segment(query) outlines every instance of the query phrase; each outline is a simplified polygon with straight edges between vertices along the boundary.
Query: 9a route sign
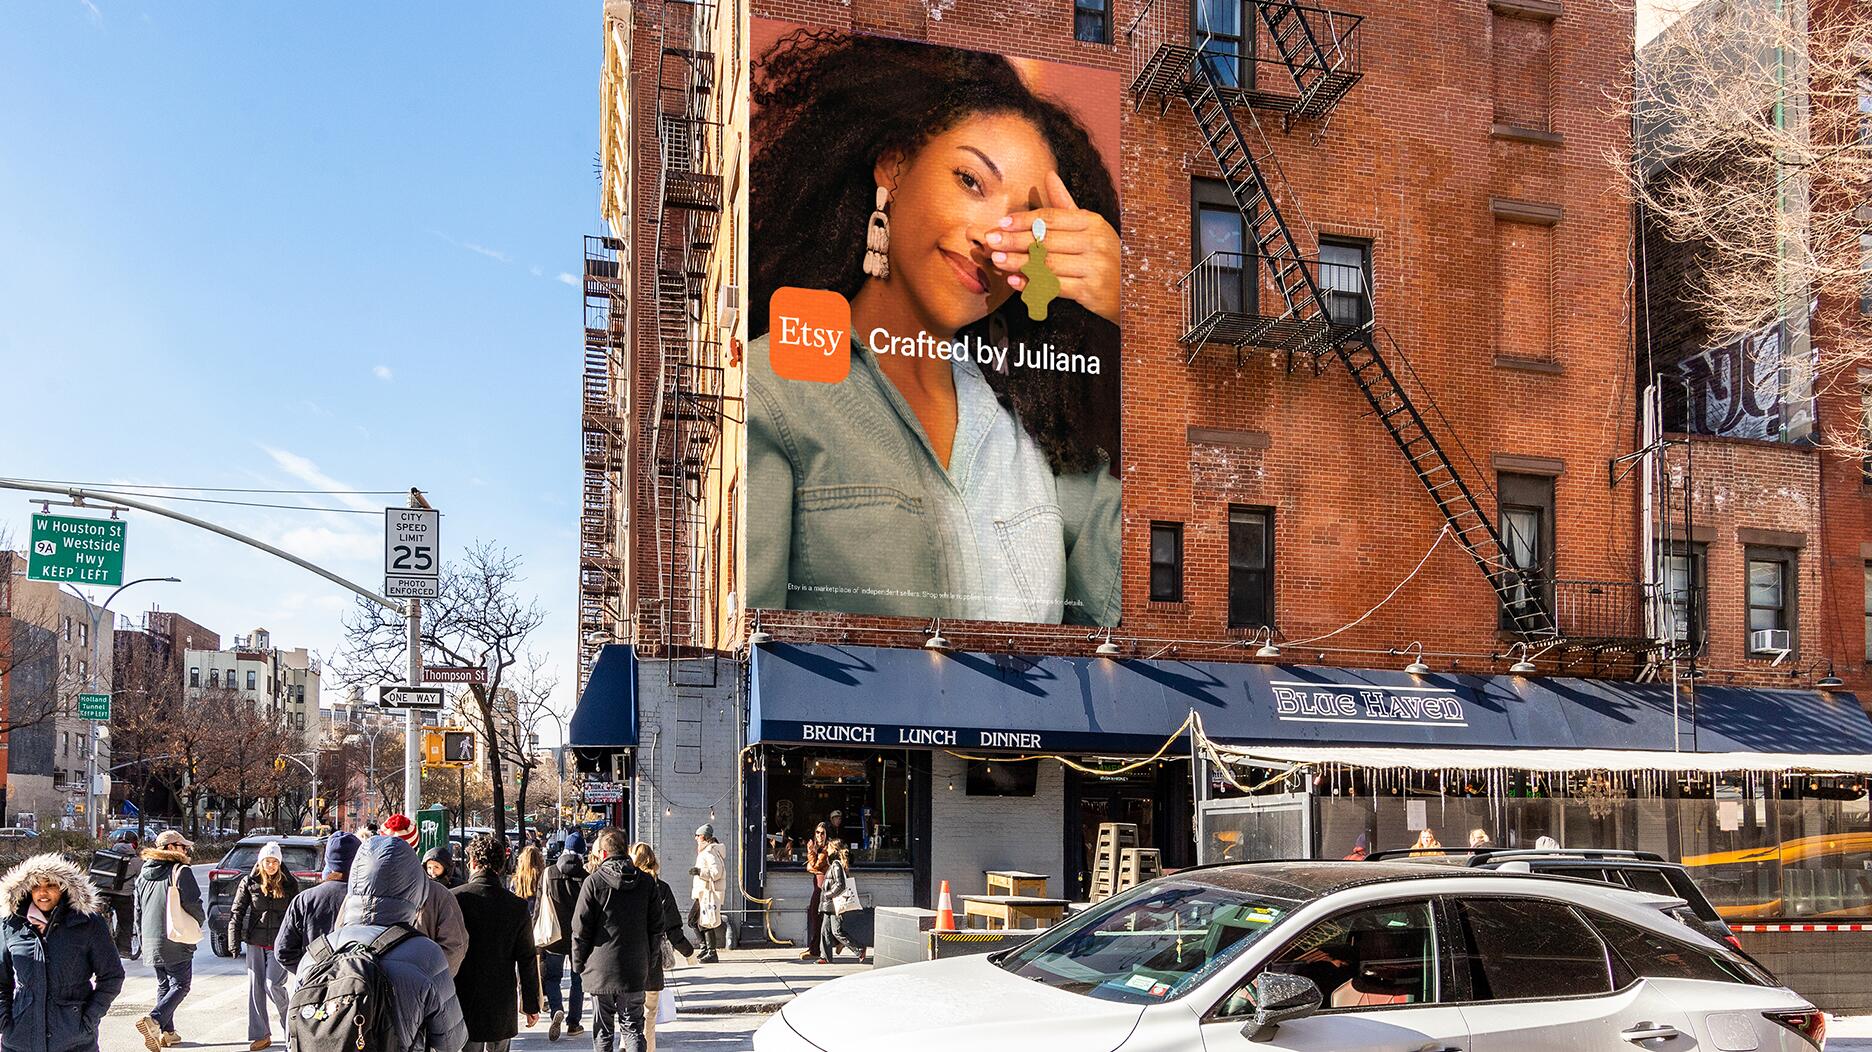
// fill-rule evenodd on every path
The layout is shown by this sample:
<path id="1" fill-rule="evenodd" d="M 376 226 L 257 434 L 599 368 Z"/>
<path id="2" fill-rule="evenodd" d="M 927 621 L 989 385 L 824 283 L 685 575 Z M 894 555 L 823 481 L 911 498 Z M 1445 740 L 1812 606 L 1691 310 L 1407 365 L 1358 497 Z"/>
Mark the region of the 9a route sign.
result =
<path id="1" fill-rule="evenodd" d="M 126 521 L 35 513 L 31 518 L 31 547 L 28 564 L 28 579 L 114 587 L 123 584 Z"/>
<path id="2" fill-rule="evenodd" d="M 434 510 L 390 507 L 385 509 L 385 595 L 392 598 L 436 598 L 439 594 L 439 512 Z"/>

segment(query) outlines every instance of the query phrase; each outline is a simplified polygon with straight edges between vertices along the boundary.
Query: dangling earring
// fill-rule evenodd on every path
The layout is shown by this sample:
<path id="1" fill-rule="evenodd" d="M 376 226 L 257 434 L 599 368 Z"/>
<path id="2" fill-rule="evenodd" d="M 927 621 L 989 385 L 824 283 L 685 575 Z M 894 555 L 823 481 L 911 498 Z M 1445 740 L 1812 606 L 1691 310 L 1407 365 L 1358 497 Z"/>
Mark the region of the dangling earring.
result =
<path id="1" fill-rule="evenodd" d="M 890 199 L 890 191 L 880 184 L 877 188 L 875 209 L 869 219 L 866 238 L 867 248 L 863 262 L 864 273 L 881 280 L 889 277 L 890 269 L 887 255 L 890 237 L 889 222 L 886 210 Z"/>

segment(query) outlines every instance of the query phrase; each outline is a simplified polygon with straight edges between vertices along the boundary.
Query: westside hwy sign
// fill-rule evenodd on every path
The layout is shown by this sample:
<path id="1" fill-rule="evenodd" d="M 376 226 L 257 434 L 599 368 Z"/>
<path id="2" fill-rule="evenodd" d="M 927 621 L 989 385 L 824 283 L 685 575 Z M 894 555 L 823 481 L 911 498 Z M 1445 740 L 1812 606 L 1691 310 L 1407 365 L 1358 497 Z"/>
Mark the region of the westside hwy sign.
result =
<path id="1" fill-rule="evenodd" d="M 121 521 L 35 513 L 32 517 L 28 578 L 32 580 L 62 582 L 113 587 L 123 584 L 123 574 L 126 522 Z"/>

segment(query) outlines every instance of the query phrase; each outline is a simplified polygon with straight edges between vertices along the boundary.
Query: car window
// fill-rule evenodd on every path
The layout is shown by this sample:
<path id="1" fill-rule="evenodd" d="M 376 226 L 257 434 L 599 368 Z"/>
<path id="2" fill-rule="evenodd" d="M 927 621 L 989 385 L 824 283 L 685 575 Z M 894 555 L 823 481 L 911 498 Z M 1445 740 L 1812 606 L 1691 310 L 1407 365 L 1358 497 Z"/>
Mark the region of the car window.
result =
<path id="1" fill-rule="evenodd" d="M 1642 868 L 1630 868 L 1616 871 L 1627 886 L 1639 891 L 1678 898 L 1678 893 L 1664 872 L 1656 869 Z"/>
<path id="2" fill-rule="evenodd" d="M 1613 990 L 1607 949 L 1601 940 L 1565 903 L 1534 899 L 1483 898 L 1457 901 L 1464 956 L 1458 963 L 1458 972 L 1468 978 L 1471 1000 L 1488 1001 L 1590 996 Z"/>
<path id="3" fill-rule="evenodd" d="M 1634 925 L 1599 914 L 1588 912 L 1591 922 L 1612 948 L 1614 971 L 1625 973 L 1617 977 L 1621 988 L 1634 978 L 1694 979 L 1752 985 L 1772 985 L 1740 960 L 1731 960 Z"/>
<path id="4" fill-rule="evenodd" d="M 1349 1010 L 1426 1003 L 1437 1001 L 1437 941 L 1428 903 L 1413 901 L 1360 909 L 1321 921 L 1279 951 L 1264 969 L 1309 978 L 1321 990 L 1323 1009 Z M 1252 1014 L 1251 977 L 1226 998 L 1218 1012 L 1223 1016 Z"/>
<path id="5" fill-rule="evenodd" d="M 1274 928 L 1298 903 L 1291 899 L 1257 896 L 1196 881 L 1156 881 L 1132 893 L 1106 900 L 1002 959 L 1000 965 L 1015 974 L 1068 991 L 1101 999 L 1137 1004 L 1159 1003 L 1185 994 Z"/>

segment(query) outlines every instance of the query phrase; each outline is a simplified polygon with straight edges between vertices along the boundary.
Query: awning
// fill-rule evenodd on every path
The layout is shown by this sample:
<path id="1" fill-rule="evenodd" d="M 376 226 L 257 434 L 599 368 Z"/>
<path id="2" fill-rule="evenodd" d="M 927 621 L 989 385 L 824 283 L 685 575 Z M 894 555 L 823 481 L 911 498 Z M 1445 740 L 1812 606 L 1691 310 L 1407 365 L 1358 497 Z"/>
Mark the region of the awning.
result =
<path id="1" fill-rule="evenodd" d="M 1551 677 L 1448 675 L 1412 676 L 1401 671 L 1264 664 L 1050 657 L 914 649 L 771 643 L 753 648 L 749 741 L 1038 752 L 1153 752 L 1196 711 L 1211 741 L 1244 746 L 1343 747 L 1410 747 L 1414 749 L 1567 750 L 1844 756 L 1872 754 L 1872 724 L 1852 694 L 1728 686 L 1673 691 L 1669 685 Z"/>
<path id="2" fill-rule="evenodd" d="M 1825 774 L 1872 774 L 1872 755 L 1781 754 L 1750 752 L 1668 752 L 1602 749 L 1480 749 L 1236 746 L 1217 745 L 1216 753 L 1234 762 L 1271 767 L 1324 763 L 1379 769 L 1444 770 L 1496 769 L 1553 772 L 1602 770 L 1607 771 L 1790 772 Z"/>
<path id="3" fill-rule="evenodd" d="M 638 743 L 637 663 L 632 646 L 612 643 L 601 648 L 568 726 L 569 746 L 598 749 L 635 747 Z"/>

